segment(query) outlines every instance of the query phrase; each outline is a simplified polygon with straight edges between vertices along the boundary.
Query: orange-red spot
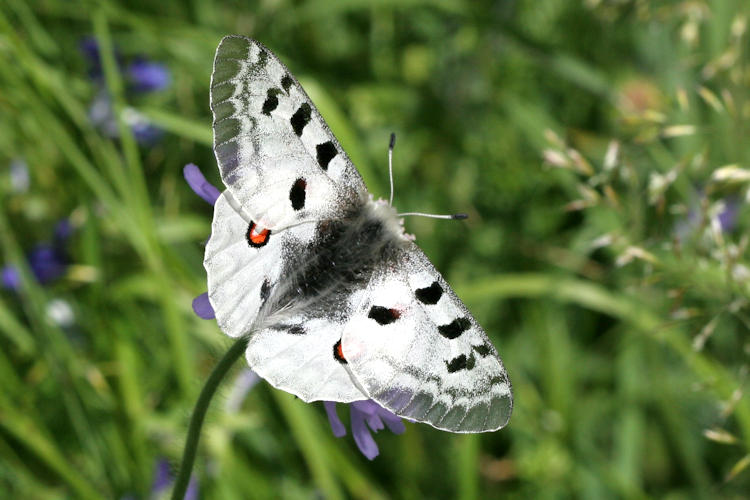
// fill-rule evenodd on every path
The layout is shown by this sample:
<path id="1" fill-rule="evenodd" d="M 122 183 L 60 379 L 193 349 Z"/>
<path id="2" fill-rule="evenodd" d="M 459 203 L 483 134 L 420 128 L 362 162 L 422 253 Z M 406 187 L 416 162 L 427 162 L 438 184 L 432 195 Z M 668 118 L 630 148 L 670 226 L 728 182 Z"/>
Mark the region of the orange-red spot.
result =
<path id="1" fill-rule="evenodd" d="M 343 354 L 341 339 L 334 346 L 333 353 L 336 360 L 342 363 L 347 363 L 347 361 Z"/>
<path id="2" fill-rule="evenodd" d="M 257 232 L 257 225 L 253 222 L 251 222 L 246 235 L 248 242 L 251 246 L 258 247 L 262 246 L 266 244 L 270 236 L 271 231 L 268 229 L 263 229 Z"/>

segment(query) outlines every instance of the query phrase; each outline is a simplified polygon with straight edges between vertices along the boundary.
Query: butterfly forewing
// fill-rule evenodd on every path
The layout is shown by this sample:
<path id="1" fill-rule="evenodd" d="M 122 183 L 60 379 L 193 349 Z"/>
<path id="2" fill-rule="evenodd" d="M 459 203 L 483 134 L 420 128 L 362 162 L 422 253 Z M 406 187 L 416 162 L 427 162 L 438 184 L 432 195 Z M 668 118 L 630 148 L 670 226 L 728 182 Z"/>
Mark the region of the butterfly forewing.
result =
<path id="1" fill-rule="evenodd" d="M 214 149 L 222 179 L 242 209 L 261 226 L 275 230 L 304 222 L 340 217 L 352 206 L 363 203 L 366 191 L 362 179 L 304 91 L 287 69 L 270 51 L 256 41 L 240 36 L 228 36 L 223 39 L 216 52 L 211 85 L 211 106 L 214 117 Z"/>

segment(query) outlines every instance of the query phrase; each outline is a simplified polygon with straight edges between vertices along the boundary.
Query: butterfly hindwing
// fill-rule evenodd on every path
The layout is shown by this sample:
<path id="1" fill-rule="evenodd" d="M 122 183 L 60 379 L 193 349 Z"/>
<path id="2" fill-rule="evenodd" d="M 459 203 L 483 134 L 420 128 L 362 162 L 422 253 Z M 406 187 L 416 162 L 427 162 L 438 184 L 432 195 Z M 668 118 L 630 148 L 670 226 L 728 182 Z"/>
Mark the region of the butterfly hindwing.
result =
<path id="1" fill-rule="evenodd" d="M 262 377 L 275 387 L 294 394 L 306 402 L 321 400 L 347 402 L 367 399 L 367 396 L 356 387 L 343 361 L 337 358 L 337 351 L 340 341 L 343 324 L 331 318 L 323 317 L 311 317 L 300 314 L 286 318 L 269 328 L 262 329 L 254 333 L 250 338 L 246 355 L 249 364 Z"/>
<path id="2" fill-rule="evenodd" d="M 235 337 L 248 333 L 257 320 L 261 308 L 271 297 L 282 277 L 287 249 L 303 247 L 314 238 L 314 225 L 304 224 L 277 232 L 259 227 L 254 221 L 243 218 L 230 192 L 226 191 L 215 202 L 211 236 L 206 245 L 204 264 L 207 272 L 209 300 L 214 310 L 218 324 L 226 334 Z"/>
<path id="3" fill-rule="evenodd" d="M 362 201 L 366 191 L 361 177 L 300 85 L 275 55 L 258 42 L 242 36 L 227 36 L 221 42 L 216 53 L 211 85 L 211 106 L 214 117 L 214 149 L 223 182 L 238 202 L 238 206 L 263 227 L 278 230 L 301 222 L 339 217 L 352 205 Z"/>
<path id="4" fill-rule="evenodd" d="M 423 253 L 413 243 L 400 254 L 397 265 L 385 266 L 374 274 L 368 286 L 352 296 L 352 317 L 344 329 L 342 344 L 343 354 L 354 377 L 371 398 L 398 415 L 454 432 L 478 432 L 496 430 L 507 424 L 512 408 L 511 385 L 500 358 L 485 333 Z"/>

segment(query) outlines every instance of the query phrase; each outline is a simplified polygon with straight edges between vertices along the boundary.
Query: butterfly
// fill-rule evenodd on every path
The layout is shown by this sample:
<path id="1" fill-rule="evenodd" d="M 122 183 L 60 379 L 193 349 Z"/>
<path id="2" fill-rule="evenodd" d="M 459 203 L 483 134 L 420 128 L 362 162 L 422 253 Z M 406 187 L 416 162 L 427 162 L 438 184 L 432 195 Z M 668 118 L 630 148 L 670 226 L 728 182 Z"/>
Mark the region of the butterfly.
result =
<path id="1" fill-rule="evenodd" d="M 211 236 L 206 245 L 204 261 L 208 283 L 208 297 L 221 330 L 233 337 L 248 336 L 247 363 L 266 381 L 308 402 L 321 400 L 346 403 L 370 399 L 399 416 L 456 433 L 494 431 L 508 424 L 513 404 L 511 385 L 499 355 L 480 326 L 421 250 L 404 231 L 403 222 L 389 202 L 372 199 L 360 175 L 298 81 L 268 48 L 246 36 L 225 36 L 216 51 L 210 89 L 215 154 L 225 189 L 215 203 Z"/>

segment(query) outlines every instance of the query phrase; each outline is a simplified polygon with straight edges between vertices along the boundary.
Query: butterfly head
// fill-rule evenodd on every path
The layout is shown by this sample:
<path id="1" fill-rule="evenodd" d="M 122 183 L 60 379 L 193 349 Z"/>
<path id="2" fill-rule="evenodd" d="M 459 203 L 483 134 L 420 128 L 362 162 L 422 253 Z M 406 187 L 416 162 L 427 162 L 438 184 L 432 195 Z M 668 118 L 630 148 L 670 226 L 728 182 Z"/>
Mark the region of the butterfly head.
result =
<path id="1" fill-rule="evenodd" d="M 399 216 L 396 210 L 387 200 L 381 199 L 374 199 L 371 194 L 365 208 L 366 217 L 376 219 L 380 221 L 387 232 L 391 235 L 407 241 L 412 241 L 416 238 L 414 236 L 405 232 L 403 218 Z"/>

